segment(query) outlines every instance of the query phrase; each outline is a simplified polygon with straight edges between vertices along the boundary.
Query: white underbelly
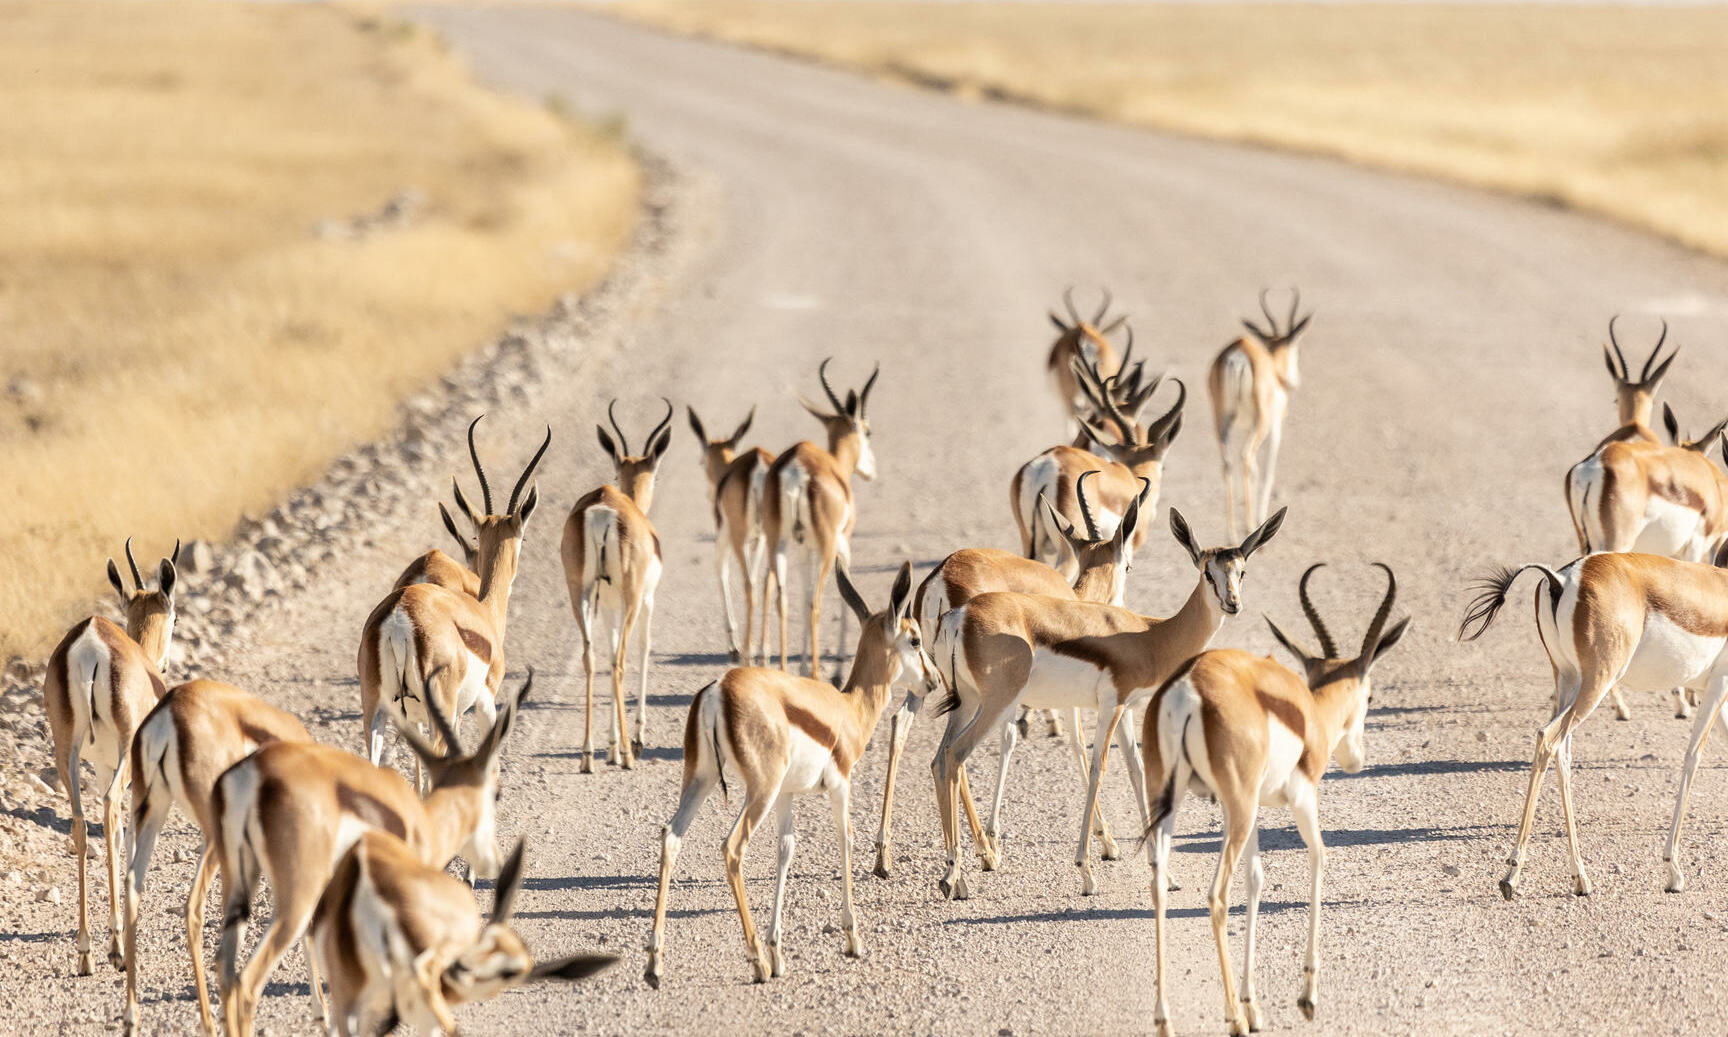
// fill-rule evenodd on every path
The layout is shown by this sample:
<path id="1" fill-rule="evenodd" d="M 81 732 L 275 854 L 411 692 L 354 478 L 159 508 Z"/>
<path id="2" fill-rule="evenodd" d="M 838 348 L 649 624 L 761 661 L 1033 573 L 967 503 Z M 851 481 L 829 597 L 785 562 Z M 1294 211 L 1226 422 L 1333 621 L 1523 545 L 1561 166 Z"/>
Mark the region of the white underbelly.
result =
<path id="1" fill-rule="evenodd" d="M 1268 806 L 1285 806 L 1288 802 L 1287 790 L 1291 774 L 1295 771 L 1305 747 L 1303 740 L 1274 717 L 1268 716 L 1266 721 L 1269 733 L 1267 760 L 1259 791 L 1259 803 Z"/>
<path id="2" fill-rule="evenodd" d="M 1642 636 L 1622 681 L 1623 685 L 1634 690 L 1657 691 L 1683 686 L 1700 687 L 1713 671 L 1721 667 L 1726 639 L 1692 634 L 1660 614 L 1651 614 L 1646 620 Z"/>
<path id="3" fill-rule="evenodd" d="M 1646 506 L 1643 524 L 1632 548 L 1636 552 L 1655 554 L 1692 560 L 1698 557 L 1702 517 L 1698 511 L 1652 494 Z"/>
<path id="4" fill-rule="evenodd" d="M 1099 709 L 1100 686 L 1106 675 L 1090 662 L 1059 654 L 1046 648 L 1037 648 L 1034 652 L 1032 668 L 1020 698 L 1020 705 L 1030 708 L 1080 708 Z"/>
<path id="5" fill-rule="evenodd" d="M 790 728 L 788 765 L 780 790 L 782 795 L 796 795 L 815 791 L 825 786 L 829 768 L 833 760 L 833 754 L 829 747 L 822 745 L 795 726 Z"/>

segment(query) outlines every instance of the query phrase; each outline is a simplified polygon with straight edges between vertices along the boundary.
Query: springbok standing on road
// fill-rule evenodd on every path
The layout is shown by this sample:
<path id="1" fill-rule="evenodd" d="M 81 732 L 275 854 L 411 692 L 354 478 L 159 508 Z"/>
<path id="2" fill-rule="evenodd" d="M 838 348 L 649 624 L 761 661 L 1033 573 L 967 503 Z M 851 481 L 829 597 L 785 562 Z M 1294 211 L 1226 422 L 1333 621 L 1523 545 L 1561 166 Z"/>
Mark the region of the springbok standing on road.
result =
<path id="1" fill-rule="evenodd" d="M 551 442 L 551 429 L 515 484 L 502 514 L 493 514 L 493 497 L 474 442 L 478 416 L 468 428 L 468 449 L 481 489 L 484 514 L 477 513 L 457 488 L 457 502 L 477 531 L 479 594 L 475 596 L 437 584 L 419 583 L 394 590 L 371 612 L 363 628 L 358 656 L 363 726 L 368 758 L 375 764 L 383 759 L 387 718 L 393 717 L 403 726 L 429 724 L 428 705 L 417 697 L 423 693 L 435 696 L 442 714 L 458 727 L 467 710 L 476 708 L 485 724 L 492 725 L 497 713 L 497 698 L 505 667 L 504 647 L 509 596 L 517 571 L 523 535 L 539 498 L 529 480 Z"/>
<path id="2" fill-rule="evenodd" d="M 656 988 L 661 980 L 666 914 L 673 867 L 688 827 L 717 783 L 724 793 L 726 770 L 742 775 L 745 801 L 724 847 L 725 870 L 741 919 L 746 950 L 753 963 L 756 983 L 785 974 L 782 950 L 782 908 L 795 842 L 791 810 L 796 795 L 826 791 L 832 804 L 839 841 L 842 882 L 841 923 L 848 957 L 863 955 L 853 906 L 849 798 L 851 775 L 899 681 L 915 673 L 929 687 L 937 678 L 910 613 L 911 563 L 900 568 L 886 609 L 873 613 L 842 570 L 835 575 L 840 594 L 861 625 L 852 669 L 844 688 L 768 668 L 735 668 L 700 690 L 691 703 L 685 730 L 682 788 L 678 808 L 665 828 L 646 980 Z M 779 828 L 779 857 L 773 909 L 766 944 L 758 939 L 746 896 L 743 864 L 751 834 L 772 810 Z"/>
<path id="3" fill-rule="evenodd" d="M 1267 619 L 1275 638 L 1301 663 L 1302 678 L 1271 659 L 1236 650 L 1210 650 L 1196 657 L 1161 687 L 1146 708 L 1142 743 L 1145 774 L 1160 789 L 1148 828 L 1155 921 L 1157 1034 L 1172 1034 L 1166 990 L 1166 876 L 1176 813 L 1189 790 L 1215 798 L 1222 807 L 1224 839 L 1207 903 L 1220 964 L 1230 1033 L 1241 1036 L 1263 1028 L 1254 985 L 1257 916 L 1264 877 L 1259 851 L 1257 811 L 1260 806 L 1287 806 L 1309 853 L 1311 889 L 1307 950 L 1299 1009 L 1311 1020 L 1316 1010 L 1320 906 L 1325 854 L 1317 805 L 1320 778 L 1334 756 L 1345 773 L 1359 773 L 1365 762 L 1365 720 L 1372 697 L 1370 667 L 1400 640 L 1408 628 L 1409 617 L 1385 628 L 1396 598 L 1396 583 L 1391 568 L 1376 562 L 1387 574 L 1388 588 L 1355 658 L 1342 657 L 1308 598 L 1307 581 L 1321 565 L 1310 566 L 1299 583 L 1303 610 L 1320 642 L 1320 653 L 1311 653 Z M 1248 860 L 1246 932 L 1242 994 L 1238 1003 L 1226 932 L 1229 887 L 1244 850 Z"/>
<path id="4" fill-rule="evenodd" d="M 1617 683 L 1638 691 L 1681 687 L 1705 693 L 1704 702 L 1694 721 L 1664 860 L 1669 864 L 1669 892 L 1683 890 L 1678 841 L 1690 786 L 1704 741 L 1728 696 L 1728 572 L 1716 566 L 1647 554 L 1597 553 L 1576 560 L 1556 570 L 1534 563 L 1495 571 L 1480 582 L 1482 593 L 1472 603 L 1459 630 L 1461 640 L 1475 640 L 1493 623 L 1517 577 L 1528 569 L 1540 573 L 1547 593 L 1535 596 L 1538 633 L 1552 665 L 1558 704 L 1551 719 L 1539 731 L 1518 836 L 1499 889 L 1508 900 L 1514 896 L 1525 860 L 1544 770 L 1554 762 L 1574 875 L 1574 892 L 1581 897 L 1592 892 L 1579 849 L 1570 776 L 1572 733 Z"/>
<path id="5" fill-rule="evenodd" d="M 405 724 L 400 731 L 430 777 L 430 790 L 423 801 L 398 773 L 336 748 L 308 742 L 279 741 L 265 746 L 222 773 L 212 796 L 216 846 L 223 874 L 223 928 L 218 953 L 223 1008 L 229 1037 L 251 1037 L 257 1001 L 272 970 L 293 942 L 306 936 L 317 906 L 338 862 L 367 829 L 395 832 L 429 866 L 442 868 L 460 854 L 480 878 L 497 876 L 501 863 L 496 834 L 496 805 L 501 751 L 533 680 L 531 671 L 520 690 L 503 706 L 475 752 L 468 755 L 436 698 L 427 693 L 428 715 L 446 748 L 440 751 Z M 239 969 L 239 943 L 260 879 L 268 879 L 274 904 L 272 916 L 243 971 Z M 315 1011 L 320 1021 L 326 1018 L 318 958 L 308 937 L 305 944 Z"/>
<path id="6" fill-rule="evenodd" d="M 1238 478 L 1242 497 L 1242 528 L 1252 528 L 1269 509 L 1284 421 L 1291 392 L 1299 386 L 1298 344 L 1313 314 L 1298 317 L 1301 293 L 1293 288 L 1290 310 L 1281 329 L 1267 303 L 1268 291 L 1260 292 L 1260 307 L 1268 322 L 1264 330 L 1245 317 L 1241 322 L 1250 334 L 1227 345 L 1217 356 L 1210 367 L 1208 386 L 1222 458 L 1230 536 L 1238 535 L 1235 495 Z M 1264 443 L 1266 450 L 1264 473 L 1259 475 L 1259 453 Z"/>
<path id="7" fill-rule="evenodd" d="M 319 905 L 313 932 L 329 973 L 333 1034 L 340 1037 L 390 1032 L 404 1022 L 420 1033 L 458 1033 L 452 1006 L 489 999 L 510 988 L 546 979 L 577 980 L 615 963 L 616 957 L 583 955 L 538 964 L 510 923 L 523 875 L 523 845 L 519 842 L 501 871 L 489 921 L 481 922 L 470 888 L 441 869 L 426 865 L 411 846 L 389 833 L 375 830 L 364 833 L 337 865 Z"/>
<path id="8" fill-rule="evenodd" d="M 968 893 L 958 857 L 956 803 L 960 768 L 982 739 L 1008 726 L 1019 706 L 1096 709 L 1098 717 L 1075 864 L 1081 869 L 1083 894 L 1097 892 L 1090 865 L 1090 839 L 1108 744 L 1117 735 L 1125 760 L 1139 759 L 1132 727 L 1121 723 L 1125 712 L 1151 695 L 1186 661 L 1205 649 L 1228 615 L 1237 614 L 1247 559 L 1277 533 L 1286 513 L 1282 509 L 1235 547 L 1200 549 L 1180 512 L 1171 509 L 1171 529 L 1200 574 L 1195 587 L 1178 613 L 1163 619 L 1144 616 L 1111 605 L 1012 593 L 984 594 L 945 615 L 932 651 L 951 689 L 939 710 L 952 715 L 933 764 L 949 865 L 939 885 L 945 895 L 962 900 Z M 1010 756 L 1003 752 L 988 834 L 999 845 L 1001 799 Z M 1142 772 L 1128 766 L 1143 819 L 1149 811 Z"/>
<path id="9" fill-rule="evenodd" d="M 217 1028 L 212 1014 L 203 952 L 204 909 L 209 887 L 219 863 L 212 834 L 218 821 L 211 802 L 214 784 L 224 771 L 264 745 L 280 741 L 311 741 L 303 724 L 292 715 L 230 684 L 208 680 L 194 680 L 169 689 L 139 726 L 131 746 L 133 840 L 125 926 L 127 998 L 123 1027 L 126 1034 L 136 1033 L 139 1010 L 137 987 L 139 967 L 137 936 L 145 882 L 156 839 L 173 805 L 197 824 L 203 836 L 203 848 L 185 910 L 186 934 L 203 1033 L 213 1037 Z"/>
<path id="10" fill-rule="evenodd" d="M 761 522 L 763 489 L 774 455 L 759 446 L 740 453 L 739 444 L 753 421 L 754 407 L 730 437 L 711 440 L 694 409 L 686 407 L 691 427 L 702 447 L 704 468 L 710 488 L 710 499 L 715 527 L 716 560 L 731 663 L 755 663 L 752 647 L 753 621 L 757 615 L 755 591 L 767 549 Z M 743 638 L 739 639 L 733 611 L 730 577 L 730 562 L 735 562 L 742 578 L 745 606 Z M 765 604 L 760 621 L 766 626 Z"/>
<path id="11" fill-rule="evenodd" d="M 819 365 L 819 379 L 833 409 L 830 413 L 800 395 L 800 404 L 826 428 L 827 449 L 803 440 L 780 454 L 769 468 L 763 491 L 762 509 L 764 537 L 773 554 L 761 600 L 765 610 L 771 594 L 779 612 L 780 669 L 787 670 L 789 650 L 787 585 L 789 544 L 803 547 L 809 587 L 809 631 L 806 675 L 814 676 L 820 668 L 819 634 L 822 596 L 835 563 L 849 567 L 851 537 L 857 516 L 851 483 L 852 475 L 871 481 L 877 472 L 869 438 L 868 399 L 881 369 L 877 366 L 860 391 L 849 391 L 843 403 L 825 378 L 829 357 Z M 844 646 L 846 610 L 840 612 L 840 643 Z M 766 659 L 766 621 L 763 625 L 763 655 Z"/>
<path id="12" fill-rule="evenodd" d="M 1046 367 L 1065 412 L 1072 424 L 1085 420 L 1090 411 L 1074 366 L 1077 361 L 1095 367 L 1106 377 L 1115 376 L 1126 367 L 1132 348 L 1131 332 L 1128 346 L 1120 356 L 1108 337 L 1126 324 L 1127 314 L 1119 315 L 1106 323 L 1112 300 L 1110 290 L 1102 289 L 1101 305 L 1089 321 L 1081 317 L 1073 303 L 1073 289 L 1071 285 L 1063 292 L 1063 302 L 1069 318 L 1066 322 L 1052 310 L 1047 313 L 1059 334 L 1049 350 Z"/>
<path id="13" fill-rule="evenodd" d="M 58 777 L 71 803 L 73 852 L 77 860 L 78 884 L 77 974 L 92 975 L 93 960 L 88 922 L 87 831 L 83 802 L 81 762 L 87 759 L 93 766 L 104 809 L 103 833 L 108 862 L 111 940 L 108 960 L 117 970 L 125 966 L 121 942 L 124 893 L 120 872 L 123 849 L 122 794 L 128 782 L 128 752 L 136 727 L 166 689 L 160 675 L 166 667 L 174 622 L 175 561 L 180 547 L 160 563 L 156 590 L 147 589 L 133 556 L 130 537 L 125 546 L 134 589 L 128 590 L 113 559 L 108 559 L 107 578 L 120 596 L 126 628 L 96 615 L 76 623 L 52 652 L 45 677 L 44 698 Z"/>
<path id="14" fill-rule="evenodd" d="M 1056 513 L 1046 497 L 1039 500 L 1067 555 L 1075 557 L 1078 573 L 1071 585 L 1056 568 L 997 549 L 965 549 L 952 553 L 920 583 L 912 608 L 926 643 L 934 643 L 941 615 L 986 593 L 1006 591 L 1123 605 L 1126 576 L 1132 567 L 1133 547 L 1140 520 L 1139 501 L 1130 501 L 1127 514 L 1111 534 L 1104 535 L 1093 515 L 1087 496 L 1087 480 L 1100 474 L 1095 470 L 1081 474 L 1075 488 L 1085 526 L 1077 529 Z M 923 701 L 921 689 L 913 688 L 892 719 L 889 755 L 874 875 L 889 878 L 892 858 L 890 830 L 894 790 L 899 762 L 914 716 Z M 995 870 L 1000 851 L 982 830 L 963 768 L 958 791 L 984 870 Z M 1077 764 L 1085 776 L 1087 765 L 1077 710 L 1072 712 L 1075 736 L 1071 741 Z M 1100 811 L 1094 813 L 1107 858 L 1118 852 Z M 1009 724 L 1003 733 L 1004 754 L 1011 752 L 1020 735 L 1019 724 Z"/>
<path id="15" fill-rule="evenodd" d="M 573 506 L 562 531 L 561 554 L 569 596 L 580 636 L 585 677 L 584 746 L 581 773 L 592 773 L 595 750 L 593 733 L 595 642 L 602 618 L 609 618 L 612 631 L 612 682 L 614 714 L 607 761 L 629 770 L 644 745 L 654 597 L 663 566 L 660 541 L 649 518 L 656 470 L 671 442 L 672 403 L 665 399 L 666 414 L 645 439 L 643 454 L 633 455 L 614 415 L 615 399 L 607 408 L 615 438 L 597 424 L 597 437 L 615 465 L 616 484 L 605 484 L 581 497 Z M 628 729 L 625 684 L 629 640 L 639 619 L 641 624 L 638 707 L 634 743 Z"/>

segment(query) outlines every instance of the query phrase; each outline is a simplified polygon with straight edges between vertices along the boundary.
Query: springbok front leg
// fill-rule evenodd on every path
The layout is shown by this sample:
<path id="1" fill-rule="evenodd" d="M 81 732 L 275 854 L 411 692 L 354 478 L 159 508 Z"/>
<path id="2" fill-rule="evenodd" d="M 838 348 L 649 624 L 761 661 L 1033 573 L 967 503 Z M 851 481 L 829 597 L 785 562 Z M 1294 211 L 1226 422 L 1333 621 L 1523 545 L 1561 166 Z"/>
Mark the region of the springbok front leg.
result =
<path id="1" fill-rule="evenodd" d="M 908 694 L 892 719 L 882 812 L 876 844 L 877 854 L 873 874 L 882 879 L 889 879 L 892 863 L 892 853 L 890 837 L 893 800 L 898 768 L 912 722 L 921 701 L 916 695 Z"/>
<path id="2" fill-rule="evenodd" d="M 842 880 L 841 926 L 845 941 L 844 954 L 858 959 L 864 955 L 853 904 L 852 847 L 852 834 L 849 819 L 849 782 L 843 780 L 830 788 L 830 798 L 836 822 Z"/>
<path id="3" fill-rule="evenodd" d="M 1728 717 L 1722 713 L 1724 700 L 1728 698 L 1728 679 L 1720 678 L 1711 682 L 1704 704 L 1697 713 L 1684 762 L 1681 781 L 1664 858 L 1669 870 L 1668 892 L 1677 893 L 1684 890 L 1684 878 L 1680 862 L 1679 841 L 1687 808 L 1691 785 L 1701 758 L 1703 749 L 1713 726 L 1720 721 L 1728 732 Z"/>
<path id="4" fill-rule="evenodd" d="M 1090 773 L 1087 783 L 1087 795 L 1083 812 L 1079 845 L 1076 856 L 1076 864 L 1081 870 L 1083 895 L 1095 895 L 1098 890 L 1092 871 L 1089 853 L 1092 827 L 1091 821 L 1096 816 L 1102 823 L 1099 791 L 1107 763 L 1109 743 L 1115 736 L 1115 730 L 1127 708 L 1118 706 L 1111 710 L 1106 720 L 1101 709 L 1100 729 L 1096 732 Z M 1105 843 L 1106 853 L 1115 849 L 1114 840 Z M 1115 859 L 1113 855 L 1105 859 Z"/>
<path id="5" fill-rule="evenodd" d="M 1151 887 L 1155 918 L 1155 989 L 1156 993 L 1155 1028 L 1158 1037 L 1172 1037 L 1166 980 L 1167 968 L 1166 920 L 1168 891 L 1177 887 L 1168 878 L 1168 866 L 1176 814 L 1187 792 L 1188 776 L 1179 760 L 1174 774 L 1169 812 L 1153 827 L 1147 848 L 1152 866 Z"/>

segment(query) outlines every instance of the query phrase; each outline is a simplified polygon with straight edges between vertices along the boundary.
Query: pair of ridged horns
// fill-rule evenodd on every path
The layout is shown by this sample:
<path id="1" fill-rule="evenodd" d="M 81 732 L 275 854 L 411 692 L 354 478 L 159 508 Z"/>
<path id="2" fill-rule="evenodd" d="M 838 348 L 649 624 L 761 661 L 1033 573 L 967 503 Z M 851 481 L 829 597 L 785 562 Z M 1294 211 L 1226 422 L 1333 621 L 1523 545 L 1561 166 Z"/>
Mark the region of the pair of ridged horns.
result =
<path id="1" fill-rule="evenodd" d="M 1639 375 L 1635 380 L 1631 375 L 1629 366 L 1617 338 L 1615 327 L 1619 315 L 1615 314 L 1609 321 L 1609 336 L 1612 347 L 1604 346 L 1604 355 L 1609 372 L 1618 382 L 1637 387 L 1649 386 L 1661 379 L 1678 354 L 1678 345 L 1658 366 L 1656 362 L 1664 345 L 1669 330 L 1666 320 L 1662 320 L 1659 338 L 1642 367 Z"/>
<path id="2" fill-rule="evenodd" d="M 488 480 L 478 454 L 475 438 L 475 430 L 485 414 L 476 417 L 468 428 L 467 441 L 471 460 L 480 486 L 485 515 L 494 515 L 492 494 Z M 549 425 L 544 440 L 516 482 L 511 492 L 505 514 L 515 514 L 522 492 L 528 485 L 534 471 L 549 447 L 552 435 Z M 457 503 L 473 519 L 474 511 L 465 498 L 458 483 L 453 480 Z"/>
<path id="3" fill-rule="evenodd" d="M 1371 660 L 1383 634 L 1396 598 L 1396 580 L 1392 569 L 1384 563 L 1374 562 L 1375 566 L 1385 572 L 1388 582 L 1387 591 L 1367 630 L 1358 658 Z M 1343 658 L 1311 599 L 1307 588 L 1313 573 L 1324 567 L 1326 563 L 1317 563 L 1306 569 L 1299 582 L 1299 599 L 1302 610 L 1319 640 L 1323 658 Z"/>

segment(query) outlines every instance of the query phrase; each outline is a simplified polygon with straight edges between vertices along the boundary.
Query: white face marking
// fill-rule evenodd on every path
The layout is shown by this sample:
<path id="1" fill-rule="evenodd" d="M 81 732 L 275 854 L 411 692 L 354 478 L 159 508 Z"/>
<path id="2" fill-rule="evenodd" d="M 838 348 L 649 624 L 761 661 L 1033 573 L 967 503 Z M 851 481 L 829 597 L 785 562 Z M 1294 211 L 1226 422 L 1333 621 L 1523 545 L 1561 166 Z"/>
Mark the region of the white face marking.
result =
<path id="1" fill-rule="evenodd" d="M 859 438 L 859 455 L 855 470 L 865 480 L 873 480 L 876 475 L 876 465 L 867 430 L 861 422 L 853 421 L 853 428 Z"/>
<path id="2" fill-rule="evenodd" d="M 1245 573 L 1245 565 L 1239 557 L 1225 560 L 1220 556 L 1214 556 L 1206 562 L 1206 578 L 1215 602 L 1225 615 L 1235 615 L 1241 609 L 1241 588 Z"/>

